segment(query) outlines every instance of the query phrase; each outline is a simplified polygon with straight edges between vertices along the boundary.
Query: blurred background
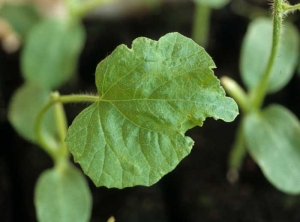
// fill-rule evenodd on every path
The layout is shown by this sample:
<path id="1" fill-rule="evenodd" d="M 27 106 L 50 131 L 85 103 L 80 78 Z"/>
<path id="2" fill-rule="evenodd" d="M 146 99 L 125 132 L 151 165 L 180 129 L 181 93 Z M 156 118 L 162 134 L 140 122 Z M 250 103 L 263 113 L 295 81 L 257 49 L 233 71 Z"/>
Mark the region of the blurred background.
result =
<path id="1" fill-rule="evenodd" d="M 174 171 L 168 174 L 152 187 L 134 187 L 121 190 L 102 187 L 98 188 L 88 179 L 93 196 L 93 209 L 91 221 L 98 222 L 106 221 L 112 214 L 118 222 L 142 222 L 202 221 L 215 222 L 219 221 L 242 222 L 300 222 L 300 197 L 287 195 L 275 189 L 264 177 L 255 162 L 248 155 L 244 161 L 238 183 L 232 185 L 226 179 L 228 155 L 234 139 L 234 135 L 239 118 L 231 124 L 207 119 L 202 128 L 197 127 L 186 133 L 195 140 L 195 145 L 190 155 L 183 160 Z M 35 211 L 33 203 L 33 192 L 36 181 L 41 172 L 52 166 L 52 160 L 39 148 L 24 140 L 14 131 L 7 118 L 8 104 L 14 92 L 23 82 L 20 69 L 20 55 L 27 33 L 40 17 L 64 17 L 66 12 L 62 1 L 58 0 L 0 0 L 0 145 L 0 221 L 6 222 L 19 221 L 31 222 L 36 221 Z M 94 72 L 97 64 L 114 50 L 119 44 L 125 44 L 129 47 L 135 38 L 142 36 L 157 40 L 168 32 L 177 32 L 192 38 L 196 3 L 191 0 L 124 0 L 99 7 L 86 15 L 82 21 L 86 32 L 86 40 L 77 65 L 77 74 L 63 86 L 59 88 L 60 94 L 81 93 L 97 93 L 94 81 Z M 239 57 L 242 40 L 247 30 L 247 26 L 252 19 L 258 16 L 270 17 L 269 0 L 233 0 L 221 7 L 211 9 L 209 31 L 205 48 L 216 63 L 215 75 L 219 77 L 226 75 L 241 83 L 239 72 Z M 299 94 L 300 76 L 296 74 L 285 88 L 279 92 L 267 97 L 266 104 L 273 102 L 282 104 L 291 110 L 300 119 L 300 98 Z M 65 105 L 69 124 L 86 105 Z M 290 19 L 300 29 L 300 17 L 296 12 Z M 294 0 L 289 3 L 300 3 Z"/>

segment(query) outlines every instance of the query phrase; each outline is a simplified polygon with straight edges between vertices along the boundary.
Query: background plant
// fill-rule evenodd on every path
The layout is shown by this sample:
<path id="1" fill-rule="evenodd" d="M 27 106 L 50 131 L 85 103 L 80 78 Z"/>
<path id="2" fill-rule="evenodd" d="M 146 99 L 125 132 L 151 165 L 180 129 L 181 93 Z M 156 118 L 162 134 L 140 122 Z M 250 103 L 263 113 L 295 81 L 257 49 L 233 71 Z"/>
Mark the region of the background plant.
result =
<path id="1" fill-rule="evenodd" d="M 5 38 L 10 35 L 14 35 L 16 40 L 25 42 L 21 57 L 23 77 L 25 81 L 15 94 L 12 100 L 9 111 L 9 119 L 19 134 L 28 140 L 42 147 L 52 158 L 54 162 L 54 168 L 47 170 L 39 177 L 35 190 L 35 203 L 37 210 L 37 218 L 41 221 L 88 221 L 91 213 L 92 201 L 90 192 L 86 181 L 82 173 L 70 164 L 69 159 L 69 151 L 64 141 L 67 129 L 67 125 L 65 113 L 61 104 L 57 104 L 47 112 L 41 123 L 42 126 L 35 129 L 35 123 L 39 112 L 48 100 L 52 90 L 59 87 L 71 78 L 75 71 L 78 57 L 82 49 L 85 39 L 85 32 L 80 20 L 87 12 L 97 5 L 101 5 L 109 1 L 92 1 L 82 3 L 79 9 L 77 4 L 69 4 L 58 18 L 48 17 L 42 18 L 32 5 L 16 5 L 4 4 L 1 10 L 1 14 L 10 28 L 6 30 Z M 55 92 L 53 96 L 59 96 Z M 17 31 L 14 34 L 12 30 Z"/>
<path id="2" fill-rule="evenodd" d="M 212 1 L 206 0 L 194 0 L 195 4 L 194 21 L 192 32 L 192 39 L 197 42 L 200 46 L 206 47 L 209 36 L 210 24 L 210 20 L 211 10 L 214 9 L 219 9 L 225 6 L 231 0 L 210 0 Z"/>
<path id="3" fill-rule="evenodd" d="M 299 34 L 296 28 L 287 21 L 282 29 L 284 17 L 289 13 L 289 9 L 294 9 L 299 6 L 291 6 L 282 1 L 274 1 L 273 24 L 269 19 L 263 18 L 256 19 L 250 23 L 247 33 L 244 39 L 241 52 L 240 69 L 243 81 L 248 89 L 249 93 L 245 93 L 240 86 L 228 78 L 224 78 L 223 82 L 227 89 L 239 102 L 240 107 L 243 111 L 243 116 L 237 133 L 236 140 L 229 161 L 230 170 L 228 179 L 236 181 L 237 172 L 241 166 L 242 160 L 247 150 L 259 165 L 267 179 L 276 187 L 281 190 L 288 193 L 299 194 L 297 166 L 300 162 L 299 150 L 300 144 L 300 125 L 298 119 L 288 110 L 284 107 L 279 105 L 270 105 L 266 108 L 262 108 L 263 101 L 267 94 L 273 93 L 277 92 L 285 86 L 291 78 L 297 66 L 299 58 Z"/>
<path id="4" fill-rule="evenodd" d="M 293 6 L 284 1 L 278 2 L 274 1 L 274 6 L 273 19 L 273 23 L 269 18 L 253 15 L 251 10 L 259 14 L 267 14 L 247 4 L 248 12 L 244 9 L 243 13 L 247 13 L 253 20 L 249 25 L 248 29 L 241 48 L 240 69 L 241 77 L 249 92 L 248 94 L 234 81 L 226 77 L 223 78 L 223 83 L 228 93 L 234 97 L 239 103 L 239 105 L 243 112 L 243 115 L 229 159 L 229 163 L 228 180 L 234 183 L 238 180 L 238 172 L 242 166 L 243 159 L 248 151 L 260 166 L 266 177 L 272 184 L 282 191 L 295 194 L 299 193 L 297 166 L 300 162 L 300 158 L 298 154 L 300 130 L 298 119 L 292 113 L 281 106 L 273 105 L 265 109 L 265 113 L 261 108 L 263 101 L 267 94 L 275 93 L 287 85 L 295 71 L 299 60 L 299 34 L 297 28 L 290 22 L 286 21 L 283 30 L 281 29 L 283 20 L 290 11 L 298 10 L 299 4 Z M 195 21 L 193 31 L 193 39 L 198 42 L 206 46 L 208 37 L 210 8 L 220 8 L 229 1 L 196 1 Z M 240 2 L 240 8 L 246 8 Z"/>

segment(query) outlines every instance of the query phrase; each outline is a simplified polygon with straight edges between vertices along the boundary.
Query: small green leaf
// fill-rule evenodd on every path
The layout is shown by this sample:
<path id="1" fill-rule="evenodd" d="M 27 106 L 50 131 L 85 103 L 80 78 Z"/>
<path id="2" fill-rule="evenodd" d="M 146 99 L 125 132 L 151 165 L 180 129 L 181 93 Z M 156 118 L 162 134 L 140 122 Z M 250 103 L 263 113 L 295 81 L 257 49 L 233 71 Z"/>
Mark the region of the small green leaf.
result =
<path id="1" fill-rule="evenodd" d="M 29 35 L 22 53 L 22 71 L 26 80 L 48 88 L 55 88 L 60 86 L 68 80 L 75 71 L 78 57 L 84 43 L 85 35 L 83 27 L 77 23 L 66 23 L 65 21 L 53 20 L 44 20 L 33 28 Z"/>
<path id="2" fill-rule="evenodd" d="M 26 4 L 4 4 L 0 9 L 0 17 L 2 17 L 7 20 L 17 33 L 25 39 L 27 35 L 31 28 L 40 20 L 40 16 L 36 10 L 32 5 Z"/>
<path id="3" fill-rule="evenodd" d="M 266 177 L 275 187 L 284 192 L 292 194 L 300 194 L 300 175 L 299 171 L 300 167 L 300 124 L 296 116 L 287 109 L 278 105 L 272 105 L 265 109 L 261 114 L 253 113 L 246 117 L 245 121 L 244 130 L 247 144 L 250 154 L 256 161 Z"/>
<path id="4" fill-rule="evenodd" d="M 122 44 L 109 56 L 97 65 L 96 76 L 96 83 L 99 95 L 99 101 L 85 109 L 74 121 L 69 130 L 66 140 L 76 162 L 79 162 L 84 171 L 94 182 L 98 186 L 102 186 L 122 188 L 130 186 L 141 185 L 149 186 L 155 183 L 164 175 L 174 169 L 181 160 L 190 153 L 193 143 L 192 139 L 183 135 L 187 130 L 198 125 L 201 126 L 206 117 L 211 117 L 228 121 L 232 121 L 238 113 L 237 104 L 230 98 L 226 97 L 218 79 L 214 76 L 212 70 L 215 66 L 211 58 L 204 49 L 191 40 L 177 33 L 170 33 L 163 37 L 158 42 L 145 38 L 134 39 L 131 50 Z"/>
<path id="5" fill-rule="evenodd" d="M 9 107 L 8 117 L 10 122 L 18 133 L 23 137 L 28 140 L 32 142 L 36 142 L 35 126 L 36 118 L 38 113 L 42 108 L 48 100 L 51 92 L 48 90 L 31 83 L 26 83 L 16 91 L 11 100 Z M 50 144 L 56 143 L 56 133 L 55 116 L 54 109 L 50 108 L 45 114 L 42 124 L 42 133 L 49 143 Z"/>
<path id="6" fill-rule="evenodd" d="M 82 173 L 71 165 L 67 165 L 64 169 L 55 168 L 45 171 L 38 180 L 35 190 L 35 204 L 37 212 L 37 217 L 39 222 L 85 222 L 89 221 L 92 204 L 91 194 L 87 183 Z"/>
<path id="7" fill-rule="evenodd" d="M 260 18 L 251 22 L 243 42 L 241 54 L 240 69 L 244 83 L 247 85 L 248 89 L 252 89 L 260 82 L 268 61 L 270 53 L 272 41 L 272 29 L 273 27 L 271 19 Z M 299 35 L 297 29 L 291 24 L 285 21 L 283 33 L 281 39 L 277 58 L 276 59 L 271 74 L 269 82 L 268 92 L 271 93 L 277 92 L 287 84 L 291 78 L 297 65 L 299 52 Z"/>
<path id="8" fill-rule="evenodd" d="M 217 9 L 221 8 L 230 2 L 230 0 L 194 0 L 194 2 L 209 6 L 209 7 Z"/>

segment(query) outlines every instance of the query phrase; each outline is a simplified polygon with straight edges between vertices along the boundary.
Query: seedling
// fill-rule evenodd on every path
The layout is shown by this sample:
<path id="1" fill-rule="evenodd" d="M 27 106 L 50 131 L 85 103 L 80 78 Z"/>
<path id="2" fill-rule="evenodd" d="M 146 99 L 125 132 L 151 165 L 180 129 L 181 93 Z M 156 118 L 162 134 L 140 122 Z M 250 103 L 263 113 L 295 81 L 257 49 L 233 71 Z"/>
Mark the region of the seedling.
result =
<path id="1" fill-rule="evenodd" d="M 244 157 L 247 151 L 260 167 L 265 176 L 275 187 L 284 192 L 291 194 L 300 194 L 299 177 L 298 170 L 300 166 L 300 126 L 299 121 L 295 115 L 285 107 L 276 104 L 270 105 L 266 108 L 262 107 L 264 99 L 267 94 L 274 93 L 280 90 L 288 83 L 296 69 L 298 63 L 299 49 L 299 34 L 296 28 L 290 23 L 286 22 L 283 29 L 283 21 L 289 12 L 299 9 L 300 5 L 291 6 L 286 1 L 274 1 L 272 6 L 273 12 L 273 24 L 269 19 L 263 18 L 256 19 L 250 24 L 242 46 L 240 69 L 243 80 L 248 90 L 248 94 L 234 81 L 226 77 L 222 79 L 223 84 L 228 93 L 236 99 L 242 112 L 242 115 L 236 138 L 229 160 L 229 167 L 228 178 L 231 182 L 235 182 L 238 178 L 238 172 L 241 166 Z"/>
<path id="2" fill-rule="evenodd" d="M 69 162 L 70 152 L 75 161 L 79 163 L 84 173 L 89 176 L 96 186 L 121 188 L 139 185 L 149 186 L 155 183 L 178 165 L 180 161 L 190 153 L 193 145 L 192 139 L 184 135 L 187 130 L 197 126 L 202 126 L 205 119 L 210 117 L 228 122 L 233 121 L 238 114 L 238 107 L 234 100 L 225 96 L 225 92 L 213 72 L 215 65 L 213 61 L 203 48 L 190 39 L 178 33 L 168 33 L 157 41 L 142 37 L 135 39 L 130 47 L 121 44 L 106 58 L 97 65 L 95 76 L 95 84 L 97 88 L 97 95 L 61 95 L 53 90 L 68 81 L 76 68 L 76 62 L 86 36 L 79 19 L 96 5 L 107 1 L 96 1 L 89 4 L 83 3 L 76 5 L 70 1 L 68 18 L 64 20 L 45 19 L 34 25 L 27 36 L 21 59 L 25 84 L 15 93 L 10 106 L 9 119 L 20 135 L 44 149 L 53 159 L 55 167 L 44 172 L 38 180 L 35 192 L 35 204 L 39 221 L 84 221 L 89 221 L 92 203 L 90 192 L 83 174 Z M 271 52 L 263 72 L 253 71 L 257 76 L 245 81 L 250 92 L 248 96 L 232 79 L 223 79 L 224 87 L 237 101 L 244 114 L 231 160 L 231 170 L 238 171 L 246 147 L 263 170 L 267 178 L 278 188 L 288 193 L 299 193 L 297 169 L 300 164 L 300 128 L 298 120 L 286 109 L 278 105 L 261 110 L 261 106 L 267 92 L 279 90 L 288 81 L 288 77 L 275 86 L 269 83 L 273 76 L 274 64 L 280 50 L 280 39 L 283 16 L 292 10 L 300 8 L 300 5 L 290 6 L 281 0 L 276 0 L 273 5 L 273 35 Z M 91 104 L 78 115 L 68 129 L 63 104 L 87 102 Z M 285 135 L 278 144 L 274 138 Z M 276 147 L 280 154 L 274 151 L 271 147 Z"/>

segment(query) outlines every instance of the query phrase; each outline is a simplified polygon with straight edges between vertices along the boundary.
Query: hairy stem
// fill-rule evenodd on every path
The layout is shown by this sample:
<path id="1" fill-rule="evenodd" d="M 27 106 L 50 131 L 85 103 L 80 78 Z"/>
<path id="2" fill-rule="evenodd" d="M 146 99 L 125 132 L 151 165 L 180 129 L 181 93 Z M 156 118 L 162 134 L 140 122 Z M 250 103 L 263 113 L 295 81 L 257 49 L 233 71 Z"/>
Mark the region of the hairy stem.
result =
<path id="1" fill-rule="evenodd" d="M 203 4 L 199 3 L 196 3 L 196 7 L 194 17 L 194 21 L 192 33 L 192 39 L 200 45 L 206 48 L 207 44 L 209 32 L 210 20 L 211 9 L 207 6 Z"/>
<path id="2" fill-rule="evenodd" d="M 99 101 L 99 96 L 90 95 L 78 94 L 80 95 L 73 94 L 75 95 L 71 95 L 59 96 L 58 98 L 54 99 L 54 102 L 67 103 L 74 103 L 91 102 L 95 102 Z"/>
<path id="3" fill-rule="evenodd" d="M 275 59 L 276 58 L 279 46 L 282 27 L 282 20 L 283 22 L 282 13 L 282 0 L 276 0 L 274 1 L 273 12 L 273 36 L 271 52 L 268 62 L 261 81 L 254 89 L 251 93 L 252 100 L 253 102 L 253 106 L 255 109 L 260 108 L 263 102 L 266 95 L 269 80 L 273 65 L 274 65 Z"/>
<path id="4" fill-rule="evenodd" d="M 300 3 L 299 3 L 295 5 L 290 5 L 286 3 L 283 3 L 282 5 L 282 9 L 284 13 L 293 11 L 298 10 L 300 10 Z"/>

